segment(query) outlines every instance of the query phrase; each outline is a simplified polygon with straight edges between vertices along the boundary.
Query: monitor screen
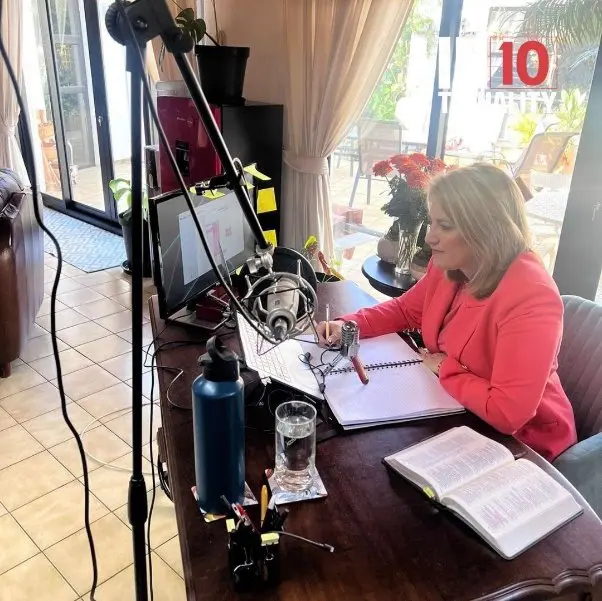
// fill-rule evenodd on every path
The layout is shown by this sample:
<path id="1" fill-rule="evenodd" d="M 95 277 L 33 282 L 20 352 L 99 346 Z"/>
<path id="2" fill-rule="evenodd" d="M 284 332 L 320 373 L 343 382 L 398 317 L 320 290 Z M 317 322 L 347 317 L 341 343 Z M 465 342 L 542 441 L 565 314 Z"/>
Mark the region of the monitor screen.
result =
<path id="1" fill-rule="evenodd" d="M 218 281 L 206 254 L 184 196 L 175 192 L 150 199 L 149 204 L 150 227 L 153 239 L 154 277 L 158 292 L 161 318 L 166 318 L 185 306 Z M 196 214 L 209 244 L 213 258 L 218 265 L 223 266 L 222 254 L 230 273 L 242 266 L 249 257 L 253 256 L 255 249 L 255 240 L 234 192 L 226 191 L 225 195 L 211 200 L 203 196 L 191 195 Z"/>

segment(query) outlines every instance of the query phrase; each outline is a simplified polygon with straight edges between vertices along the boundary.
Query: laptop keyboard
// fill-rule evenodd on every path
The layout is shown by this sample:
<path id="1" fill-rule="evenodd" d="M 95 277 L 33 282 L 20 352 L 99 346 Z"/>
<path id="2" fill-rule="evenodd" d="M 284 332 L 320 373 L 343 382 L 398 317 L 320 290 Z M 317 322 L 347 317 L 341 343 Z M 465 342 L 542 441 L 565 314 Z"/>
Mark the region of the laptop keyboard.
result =
<path id="1" fill-rule="evenodd" d="M 237 319 L 238 329 L 244 351 L 246 364 L 251 368 L 257 371 L 262 375 L 270 376 L 284 383 L 293 384 L 293 379 L 285 362 L 281 349 L 260 338 L 258 333 L 253 328 L 243 317 L 237 314 Z"/>

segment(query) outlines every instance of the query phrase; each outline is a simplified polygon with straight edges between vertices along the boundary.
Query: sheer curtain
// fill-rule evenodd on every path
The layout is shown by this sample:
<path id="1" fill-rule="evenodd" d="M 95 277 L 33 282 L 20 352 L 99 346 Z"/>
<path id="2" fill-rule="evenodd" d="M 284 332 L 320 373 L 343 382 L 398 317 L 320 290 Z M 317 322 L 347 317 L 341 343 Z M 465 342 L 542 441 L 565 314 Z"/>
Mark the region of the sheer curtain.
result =
<path id="1" fill-rule="evenodd" d="M 29 182 L 17 138 L 17 125 L 20 111 L 15 93 L 4 61 L 0 60 L 0 167 L 12 169 L 21 177 L 23 182 Z M 22 91 L 22 51 L 23 29 L 23 0 L 0 0 L 2 4 L 2 11 L 1 34 L 10 61 L 19 81 L 19 87 Z"/>
<path id="2" fill-rule="evenodd" d="M 380 78 L 413 4 L 413 0 L 284 0 L 284 23 L 288 73 L 286 93 L 287 124 L 282 212 L 282 243 L 299 251 L 310 235 L 316 235 L 327 258 L 334 254 L 330 212 L 330 196 L 327 159 L 354 120 L 358 118 Z"/>

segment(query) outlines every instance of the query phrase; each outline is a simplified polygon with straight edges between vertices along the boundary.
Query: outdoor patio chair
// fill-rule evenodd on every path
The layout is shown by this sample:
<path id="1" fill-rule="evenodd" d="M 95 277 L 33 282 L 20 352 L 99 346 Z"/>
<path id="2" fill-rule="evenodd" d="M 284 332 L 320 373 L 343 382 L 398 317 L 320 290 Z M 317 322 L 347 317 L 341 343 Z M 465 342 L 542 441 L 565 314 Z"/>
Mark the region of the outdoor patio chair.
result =
<path id="1" fill-rule="evenodd" d="M 531 175 L 533 171 L 551 174 L 559 167 L 562 156 L 572 138 L 579 134 L 576 132 L 555 132 L 547 130 L 546 132 L 535 134 L 517 162 L 510 166 L 515 177 L 520 177 L 526 186 L 531 190 Z"/>
<path id="2" fill-rule="evenodd" d="M 396 154 L 401 153 L 402 141 L 402 129 L 398 122 L 393 121 L 361 120 L 358 125 L 358 150 L 359 162 L 348 207 L 352 207 L 360 178 L 367 179 L 367 204 L 370 204 L 372 169 L 376 162 L 387 159 Z"/>
<path id="3" fill-rule="evenodd" d="M 354 171 L 354 165 L 359 159 L 358 136 L 358 125 L 354 123 L 349 130 L 343 139 L 339 144 L 333 154 L 337 160 L 336 167 L 339 168 L 343 158 L 349 160 L 350 175 L 352 176 Z"/>

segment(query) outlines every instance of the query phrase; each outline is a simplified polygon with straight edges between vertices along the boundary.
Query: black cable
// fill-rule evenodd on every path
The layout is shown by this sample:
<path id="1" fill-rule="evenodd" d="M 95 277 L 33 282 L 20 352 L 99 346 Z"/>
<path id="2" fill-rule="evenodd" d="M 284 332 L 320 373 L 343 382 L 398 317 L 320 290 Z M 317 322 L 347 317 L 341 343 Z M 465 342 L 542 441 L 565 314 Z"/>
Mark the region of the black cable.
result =
<path id="1" fill-rule="evenodd" d="M 52 242 L 56 250 L 57 266 L 50 299 L 51 340 L 57 375 L 57 382 L 63 419 L 71 432 L 77 444 L 83 470 L 84 486 L 84 518 L 85 528 L 89 544 L 92 567 L 92 582 L 90 594 L 90 601 L 95 601 L 95 594 L 98 582 L 98 572 L 96 552 L 90 524 L 90 495 L 88 470 L 86 457 L 82 441 L 68 414 L 62 375 L 62 370 L 56 334 L 56 297 L 62 270 L 63 261 L 61 248 L 56 238 L 44 224 L 39 209 L 38 201 L 40 197 L 35 164 L 32 163 L 29 175 L 32 193 L 34 215 L 37 223 L 43 233 L 47 235 Z M 33 148 L 31 130 L 24 101 L 19 89 L 18 81 L 4 45 L 4 41 L 0 34 L 0 52 L 10 78 L 20 110 L 23 128 L 23 143 L 26 154 L 31 157 L 35 156 Z M 0 27 L 2 22 L 4 3 L 0 0 Z"/>
<path id="2" fill-rule="evenodd" d="M 165 472 L 161 464 L 161 458 L 157 456 L 157 472 L 160 486 L 164 493 L 173 503 L 173 499 L 171 491 L 169 487 L 168 477 L 168 473 Z"/>
<path id="3" fill-rule="evenodd" d="M 152 490 L 151 501 L 148 513 L 147 528 L 148 564 L 149 587 L 150 595 L 150 601 L 154 601 L 153 572 L 151 538 L 151 523 L 156 495 L 155 466 L 153 454 L 153 428 L 154 406 L 154 364 L 156 355 L 156 351 L 152 356 L 151 363 L 151 378 L 150 401 L 149 434 L 149 454 L 151 466 L 151 472 Z"/>

